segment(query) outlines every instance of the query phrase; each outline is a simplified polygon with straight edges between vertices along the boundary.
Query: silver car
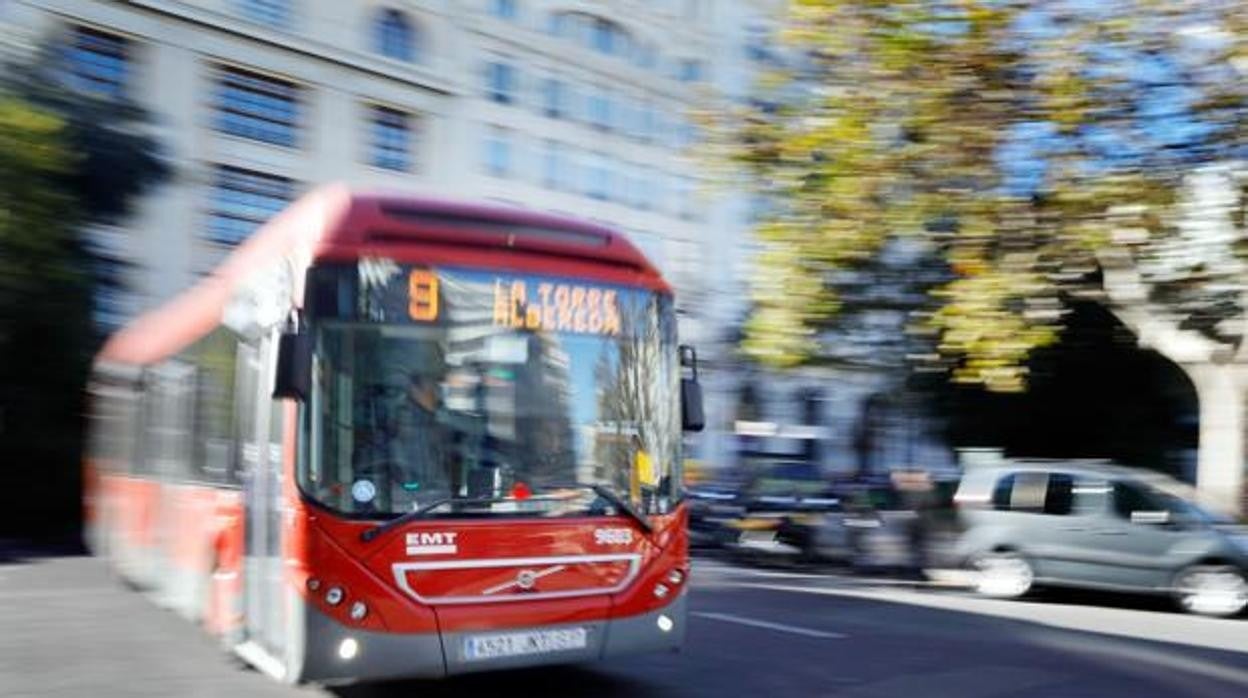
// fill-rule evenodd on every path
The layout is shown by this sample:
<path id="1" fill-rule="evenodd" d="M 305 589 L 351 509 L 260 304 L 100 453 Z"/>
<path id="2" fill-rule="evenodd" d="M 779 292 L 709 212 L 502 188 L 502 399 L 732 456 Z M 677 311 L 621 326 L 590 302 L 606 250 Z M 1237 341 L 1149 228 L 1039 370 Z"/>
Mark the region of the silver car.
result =
<path id="1" fill-rule="evenodd" d="M 955 548 L 958 559 L 975 570 L 976 588 L 983 595 L 1014 598 L 1026 594 L 1036 583 L 1172 595 L 1186 612 L 1233 617 L 1248 605 L 1248 536 L 1244 529 L 1206 511 L 1174 492 L 1183 485 L 1162 476 L 1106 465 L 1054 462 L 1012 462 L 967 471 L 955 498 L 963 531 Z"/>

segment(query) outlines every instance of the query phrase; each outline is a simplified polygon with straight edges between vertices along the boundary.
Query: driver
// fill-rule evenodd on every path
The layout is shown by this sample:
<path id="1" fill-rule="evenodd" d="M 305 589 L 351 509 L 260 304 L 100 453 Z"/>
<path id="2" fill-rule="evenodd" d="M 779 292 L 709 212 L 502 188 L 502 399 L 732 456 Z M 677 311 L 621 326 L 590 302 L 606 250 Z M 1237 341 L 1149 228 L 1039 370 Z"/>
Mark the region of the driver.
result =
<path id="1" fill-rule="evenodd" d="M 437 367 L 428 367 L 424 370 L 409 373 L 404 392 L 404 397 L 395 414 L 395 437 L 391 443 L 391 458 L 397 469 L 400 487 L 413 494 L 449 490 L 451 482 L 451 435 L 442 401 Z"/>

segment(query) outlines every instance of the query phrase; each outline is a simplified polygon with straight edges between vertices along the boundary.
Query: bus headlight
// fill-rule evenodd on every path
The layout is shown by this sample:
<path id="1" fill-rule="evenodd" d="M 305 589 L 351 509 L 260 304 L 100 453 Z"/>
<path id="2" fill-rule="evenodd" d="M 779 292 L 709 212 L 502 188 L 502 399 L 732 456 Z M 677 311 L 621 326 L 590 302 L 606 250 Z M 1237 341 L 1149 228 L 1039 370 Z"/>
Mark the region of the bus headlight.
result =
<path id="1" fill-rule="evenodd" d="M 365 603 L 361 601 L 356 601 L 351 606 L 349 615 L 352 620 L 357 621 L 363 620 L 368 615 L 368 609 Z"/>
<path id="2" fill-rule="evenodd" d="M 665 633 L 670 632 L 674 626 L 673 620 L 665 614 L 661 614 L 657 619 L 657 625 L 660 630 Z"/>
<path id="3" fill-rule="evenodd" d="M 653 592 L 655 597 L 659 599 L 663 599 L 668 595 L 669 591 L 669 587 L 662 583 L 659 583 L 655 585 Z"/>
<path id="4" fill-rule="evenodd" d="M 678 569 L 672 569 L 667 576 L 667 581 L 674 585 L 680 585 L 684 580 L 684 573 Z"/>
<path id="5" fill-rule="evenodd" d="M 338 648 L 338 656 L 345 661 L 349 661 L 357 656 L 359 649 L 359 644 L 357 640 L 353 638 L 345 638 L 340 644 Z"/>
<path id="6" fill-rule="evenodd" d="M 325 602 L 332 606 L 336 606 L 342 602 L 345 597 L 345 593 L 341 587 L 334 586 L 328 589 L 325 595 Z"/>

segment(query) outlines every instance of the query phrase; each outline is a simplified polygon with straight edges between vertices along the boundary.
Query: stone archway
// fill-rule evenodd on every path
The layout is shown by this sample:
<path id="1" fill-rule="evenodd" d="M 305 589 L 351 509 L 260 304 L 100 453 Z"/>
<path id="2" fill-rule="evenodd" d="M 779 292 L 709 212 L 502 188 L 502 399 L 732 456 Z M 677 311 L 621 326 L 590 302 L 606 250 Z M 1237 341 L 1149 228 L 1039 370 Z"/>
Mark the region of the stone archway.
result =
<path id="1" fill-rule="evenodd" d="M 997 395 L 975 388 L 951 388 L 942 403 L 949 418 L 949 441 L 956 446 L 1002 448 L 1011 457 L 1106 458 L 1128 465 L 1161 471 L 1190 481 L 1197 475 L 1198 417 L 1204 417 L 1199 406 L 1197 384 L 1188 371 L 1154 351 L 1139 348 L 1134 335 L 1102 305 L 1088 302 L 1074 304 L 1060 344 L 1036 352 L 1029 362 L 1031 388 L 1024 394 Z"/>

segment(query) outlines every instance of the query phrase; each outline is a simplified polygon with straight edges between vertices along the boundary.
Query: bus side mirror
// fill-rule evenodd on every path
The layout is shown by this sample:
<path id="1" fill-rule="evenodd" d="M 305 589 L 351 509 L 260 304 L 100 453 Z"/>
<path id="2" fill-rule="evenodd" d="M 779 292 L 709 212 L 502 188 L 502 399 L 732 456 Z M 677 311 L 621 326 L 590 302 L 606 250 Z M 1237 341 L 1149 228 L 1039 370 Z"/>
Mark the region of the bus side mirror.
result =
<path id="1" fill-rule="evenodd" d="M 273 393 L 273 398 L 289 398 L 301 401 L 305 400 L 310 392 L 311 382 L 311 336 L 304 330 L 284 332 L 280 335 Z"/>
<path id="2" fill-rule="evenodd" d="M 682 430 L 690 432 L 701 432 L 705 425 L 702 390 L 698 378 L 698 371 L 696 351 L 691 346 L 683 345 L 679 348 L 681 368 L 691 368 L 691 377 L 681 377 L 681 396 Z"/>

